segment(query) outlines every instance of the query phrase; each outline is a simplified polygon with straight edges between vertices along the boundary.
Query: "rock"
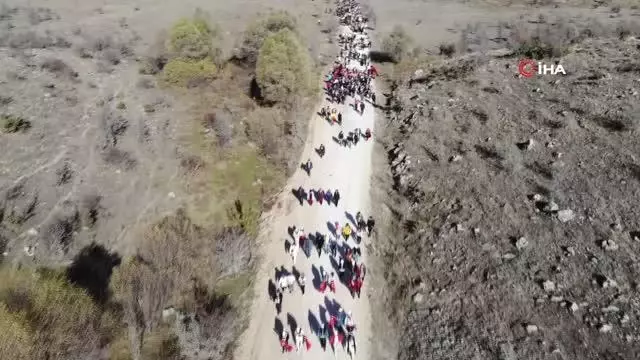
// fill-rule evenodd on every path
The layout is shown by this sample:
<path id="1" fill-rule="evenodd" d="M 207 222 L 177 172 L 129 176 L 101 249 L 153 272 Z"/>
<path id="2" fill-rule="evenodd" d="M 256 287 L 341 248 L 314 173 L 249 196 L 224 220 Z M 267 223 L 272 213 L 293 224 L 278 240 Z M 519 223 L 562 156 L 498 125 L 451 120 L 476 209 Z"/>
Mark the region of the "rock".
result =
<path id="1" fill-rule="evenodd" d="M 461 160 L 462 158 L 462 156 L 460 155 L 454 155 L 456 156 L 452 156 L 449 160 L 451 162 L 457 162 Z"/>
<path id="2" fill-rule="evenodd" d="M 619 247 L 616 242 L 610 239 L 606 239 L 608 240 L 604 240 L 601 242 L 601 246 L 604 250 L 609 251 L 613 251 L 618 250 Z"/>
<path id="3" fill-rule="evenodd" d="M 38 235 L 38 231 L 34 228 L 31 228 L 27 231 L 27 235 L 32 236 L 36 236 Z"/>
<path id="4" fill-rule="evenodd" d="M 568 307 L 570 311 L 575 312 L 579 310 L 579 305 L 577 303 L 573 302 L 572 301 Z"/>
<path id="5" fill-rule="evenodd" d="M 168 307 L 162 311 L 162 318 L 165 322 L 166 321 L 171 317 L 177 314 L 176 310 L 172 307 Z"/>
<path id="6" fill-rule="evenodd" d="M 532 196 L 532 200 L 537 202 L 542 201 L 544 197 L 542 196 L 544 195 L 539 194 L 535 194 Z"/>
<path id="7" fill-rule="evenodd" d="M 417 304 L 418 304 L 422 303 L 424 299 L 424 295 L 421 293 L 419 292 L 415 294 L 414 293 L 412 301 Z"/>
<path id="8" fill-rule="evenodd" d="M 526 324 L 526 330 L 529 335 L 537 333 L 539 329 L 538 328 L 537 326 L 532 324 L 528 324 L 527 326 Z"/>
<path id="9" fill-rule="evenodd" d="M 556 202 L 550 201 L 543 207 L 543 211 L 549 213 L 555 212 L 559 210 L 559 206 L 555 203 Z"/>
<path id="10" fill-rule="evenodd" d="M 602 333 L 608 333 L 612 331 L 613 327 L 612 325 L 608 324 L 603 324 L 599 326 L 599 332 Z"/>
<path id="11" fill-rule="evenodd" d="M 543 288 L 546 292 L 550 292 L 555 290 L 556 288 L 555 284 L 553 281 L 547 280 L 542 283 L 543 287 Z"/>
<path id="12" fill-rule="evenodd" d="M 424 70 L 420 69 L 417 70 L 413 73 L 415 74 L 413 74 L 415 78 L 418 78 L 423 76 L 424 74 Z"/>
<path id="13" fill-rule="evenodd" d="M 551 296 L 550 299 L 550 301 L 557 303 L 562 301 L 565 299 L 561 296 Z"/>
<path id="14" fill-rule="evenodd" d="M 570 246 L 566 248 L 566 252 L 565 255 L 571 255 L 571 256 L 575 255 L 575 249 L 572 247 Z"/>
<path id="15" fill-rule="evenodd" d="M 620 322 L 623 324 L 625 324 L 629 322 L 630 320 L 630 318 L 628 314 L 624 314 L 621 319 Z"/>
<path id="16" fill-rule="evenodd" d="M 174 192 L 169 192 L 168 195 L 168 197 L 173 199 L 173 198 L 177 197 L 176 196 Z"/>
<path id="17" fill-rule="evenodd" d="M 611 305 L 604 308 L 602 308 L 602 312 L 607 313 L 615 312 L 619 312 L 621 310 L 618 307 Z"/>
<path id="18" fill-rule="evenodd" d="M 527 239 L 524 237 L 520 237 L 516 242 L 515 244 L 517 249 L 520 250 L 521 250 L 525 249 L 528 245 L 529 244 Z"/>
<path id="19" fill-rule="evenodd" d="M 622 231 L 622 229 L 623 229 L 621 224 L 619 223 L 613 223 L 611 224 L 610 225 L 611 229 L 615 231 Z"/>
<path id="20" fill-rule="evenodd" d="M 507 253 L 503 255 L 502 258 L 506 260 L 511 260 L 515 258 L 516 256 L 515 254 L 511 253 Z"/>
<path id="21" fill-rule="evenodd" d="M 602 287 L 606 289 L 607 288 L 613 288 L 618 286 L 618 285 L 616 281 L 609 278 L 608 278 L 602 283 Z"/>
<path id="22" fill-rule="evenodd" d="M 573 211 L 569 209 L 564 210 L 558 211 L 557 216 L 559 221 L 563 223 L 565 223 L 574 219 L 575 217 L 575 215 Z"/>

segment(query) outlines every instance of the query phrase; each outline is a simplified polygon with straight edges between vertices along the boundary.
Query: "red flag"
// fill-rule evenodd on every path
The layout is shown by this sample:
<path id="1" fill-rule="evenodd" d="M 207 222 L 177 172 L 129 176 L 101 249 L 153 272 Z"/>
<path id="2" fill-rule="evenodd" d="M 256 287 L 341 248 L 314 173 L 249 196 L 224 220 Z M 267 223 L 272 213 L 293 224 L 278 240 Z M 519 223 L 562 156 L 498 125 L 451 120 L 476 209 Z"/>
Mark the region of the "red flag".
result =
<path id="1" fill-rule="evenodd" d="M 324 293 L 326 289 L 327 284 L 326 281 L 322 281 L 319 287 L 319 291 Z"/>

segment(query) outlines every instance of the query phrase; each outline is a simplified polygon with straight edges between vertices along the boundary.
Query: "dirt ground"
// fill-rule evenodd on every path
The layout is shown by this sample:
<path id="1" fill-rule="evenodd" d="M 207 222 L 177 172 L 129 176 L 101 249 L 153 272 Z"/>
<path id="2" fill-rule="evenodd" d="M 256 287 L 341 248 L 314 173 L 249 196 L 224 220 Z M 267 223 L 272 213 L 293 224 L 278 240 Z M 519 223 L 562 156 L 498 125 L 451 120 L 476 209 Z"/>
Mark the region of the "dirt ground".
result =
<path id="1" fill-rule="evenodd" d="M 195 9 L 202 9 L 223 31 L 223 50 L 230 55 L 248 22 L 263 11 L 285 9 L 299 18 L 302 33 L 318 61 L 327 46 L 320 4 L 299 4 L 289 1 L 266 2 L 252 1 L 230 2 L 208 2 L 94 1 L 5 1 L 0 8 L 0 79 L 1 113 L 26 118 L 33 125 L 27 133 L 1 134 L 0 189 L 5 218 L 0 227 L 0 243 L 11 260 L 24 259 L 24 246 L 35 246 L 35 262 L 42 263 L 66 261 L 92 240 L 124 255 L 132 250 L 138 226 L 191 201 L 195 193 L 187 194 L 183 185 L 185 174 L 181 163 L 186 146 L 183 134 L 191 131 L 191 104 L 178 94 L 159 87 L 153 77 L 139 74 L 140 60 L 154 50 L 162 33 L 181 17 L 193 15 Z"/>
<path id="2" fill-rule="evenodd" d="M 634 359 L 640 356 L 637 333 L 639 324 L 638 255 L 638 128 L 640 76 L 637 57 L 640 46 L 637 9 L 612 10 L 607 6 L 595 9 L 567 7 L 519 10 L 494 8 L 496 22 L 471 23 L 449 38 L 434 28 L 427 40 L 412 33 L 433 55 L 417 63 L 397 83 L 391 96 L 387 119 L 376 125 L 383 138 L 375 156 L 374 203 L 383 203 L 380 213 L 387 225 L 374 247 L 389 292 L 380 296 L 379 309 L 388 309 L 375 323 L 381 339 L 391 339 L 379 348 L 395 350 L 398 359 Z M 558 58 L 568 74 L 527 79 L 517 75 L 518 56 L 499 57 L 492 49 L 511 47 L 513 37 L 526 28 L 569 51 Z M 438 24 L 457 22 L 461 14 L 474 14 L 470 19 L 485 17 L 486 7 L 426 1 L 416 5 L 439 19 Z M 434 48 L 442 42 L 456 42 L 458 52 L 449 60 Z M 392 24 L 397 18 L 378 10 L 378 23 Z M 446 9 L 466 8 L 451 15 Z M 457 39 L 464 38 L 463 54 Z"/>

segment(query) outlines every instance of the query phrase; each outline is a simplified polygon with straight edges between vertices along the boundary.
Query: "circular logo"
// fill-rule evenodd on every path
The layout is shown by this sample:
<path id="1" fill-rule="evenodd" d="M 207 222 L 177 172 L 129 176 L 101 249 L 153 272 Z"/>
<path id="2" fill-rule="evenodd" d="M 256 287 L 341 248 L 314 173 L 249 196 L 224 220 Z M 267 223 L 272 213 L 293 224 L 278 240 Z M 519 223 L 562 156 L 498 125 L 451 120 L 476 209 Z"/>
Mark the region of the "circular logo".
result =
<path id="1" fill-rule="evenodd" d="M 523 59 L 519 61 L 518 66 L 518 70 L 521 75 L 526 78 L 530 78 L 534 76 L 534 74 L 538 71 L 537 67 L 537 63 L 532 59 Z"/>

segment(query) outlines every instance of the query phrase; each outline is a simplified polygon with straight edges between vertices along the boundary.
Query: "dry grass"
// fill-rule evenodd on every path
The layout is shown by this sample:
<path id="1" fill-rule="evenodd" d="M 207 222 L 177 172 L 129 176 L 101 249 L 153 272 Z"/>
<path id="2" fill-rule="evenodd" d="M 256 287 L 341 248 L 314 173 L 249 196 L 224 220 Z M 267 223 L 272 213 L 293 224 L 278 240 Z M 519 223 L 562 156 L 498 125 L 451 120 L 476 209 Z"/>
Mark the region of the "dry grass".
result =
<path id="1" fill-rule="evenodd" d="M 0 286 L 0 318 L 8 327 L 3 327 L 0 343 L 0 347 L 8 346 L 18 359 L 65 359 L 87 356 L 100 347 L 100 340 L 110 331 L 101 325 L 102 312 L 93 302 L 90 296 L 83 290 L 68 284 L 62 275 L 54 271 L 35 272 L 29 269 L 16 270 L 3 267 L 0 271 L 3 280 Z M 15 348 L 7 344 L 21 345 Z M 8 331 L 9 327 L 15 331 Z"/>

